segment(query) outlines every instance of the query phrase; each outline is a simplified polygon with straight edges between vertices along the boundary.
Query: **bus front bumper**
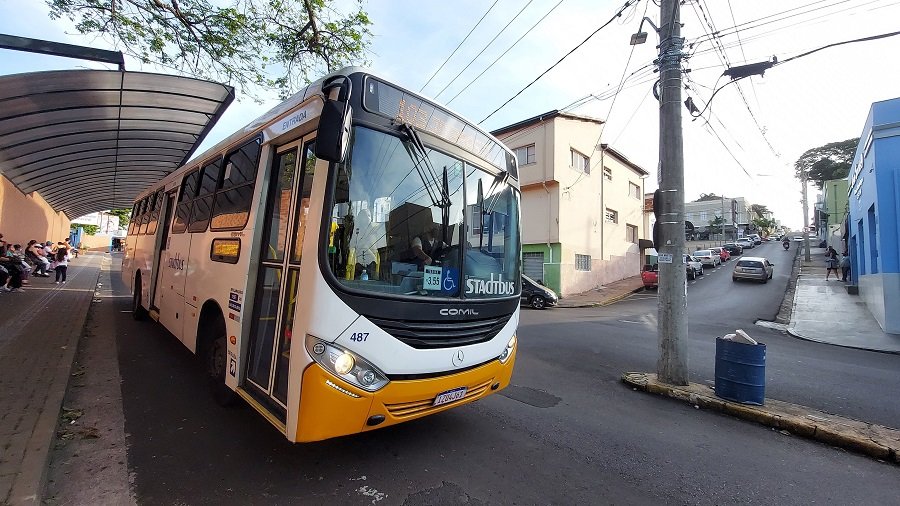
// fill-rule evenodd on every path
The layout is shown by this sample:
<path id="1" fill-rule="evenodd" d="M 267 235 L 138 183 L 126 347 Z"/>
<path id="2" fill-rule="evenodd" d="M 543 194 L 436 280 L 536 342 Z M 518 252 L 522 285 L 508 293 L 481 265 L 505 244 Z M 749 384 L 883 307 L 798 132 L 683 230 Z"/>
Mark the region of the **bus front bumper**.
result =
<path id="1" fill-rule="evenodd" d="M 358 388 L 336 377 L 314 362 L 304 371 L 296 436 L 295 442 L 316 441 L 385 427 L 436 413 L 480 399 L 504 388 L 509 384 L 518 349 L 514 349 L 506 363 L 495 360 L 469 370 L 438 377 L 424 379 L 392 381 L 379 391 L 373 393 Z M 435 406 L 434 402 L 439 394 L 466 387 L 463 398 Z"/>

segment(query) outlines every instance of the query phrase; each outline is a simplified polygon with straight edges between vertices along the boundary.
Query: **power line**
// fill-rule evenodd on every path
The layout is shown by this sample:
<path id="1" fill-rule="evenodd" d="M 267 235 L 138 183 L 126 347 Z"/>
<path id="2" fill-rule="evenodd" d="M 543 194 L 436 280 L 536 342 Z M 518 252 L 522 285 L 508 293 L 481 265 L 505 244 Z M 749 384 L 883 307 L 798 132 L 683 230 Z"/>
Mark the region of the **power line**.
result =
<path id="1" fill-rule="evenodd" d="M 493 4 L 489 8 L 463 39 L 426 82 L 419 91 L 421 93 L 424 89 L 448 62 L 457 51 L 465 42 L 491 11 L 498 2 L 500 0 L 494 0 Z"/>
<path id="2" fill-rule="evenodd" d="M 474 78 L 463 88 L 447 102 L 447 106 L 451 103 L 462 93 L 502 58 L 511 50 L 526 36 L 536 27 L 548 17 L 564 0 L 559 0 L 552 8 L 524 33 L 508 48 L 501 54 Z"/>
<path id="3" fill-rule="evenodd" d="M 518 92 L 480 121 L 479 125 L 483 123 L 521 94 L 568 57 L 591 39 L 591 38 L 621 15 L 624 10 L 639 0 L 626 0 L 624 6 L 617 11 L 610 19 L 589 35 L 580 43 L 567 53 Z"/>
<path id="4" fill-rule="evenodd" d="M 531 4 L 533 0 L 529 0 L 518 12 L 480 51 L 446 86 L 437 93 L 434 98 L 438 98 L 441 94 L 467 70 L 484 52 L 527 8 Z"/>

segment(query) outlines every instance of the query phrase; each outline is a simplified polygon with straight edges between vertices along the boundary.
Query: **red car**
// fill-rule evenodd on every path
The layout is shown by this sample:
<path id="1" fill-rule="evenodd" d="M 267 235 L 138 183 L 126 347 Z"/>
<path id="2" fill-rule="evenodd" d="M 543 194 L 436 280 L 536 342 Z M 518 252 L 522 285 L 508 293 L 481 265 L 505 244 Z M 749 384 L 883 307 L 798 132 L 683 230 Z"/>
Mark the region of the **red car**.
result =
<path id="1" fill-rule="evenodd" d="M 719 247 L 711 247 L 713 248 L 708 248 L 712 251 L 719 254 L 721 262 L 725 263 L 724 262 L 730 259 L 730 254 L 725 248 Z"/>
<path id="2" fill-rule="evenodd" d="M 655 264 L 646 264 L 642 270 L 641 275 L 642 281 L 645 288 L 654 288 L 658 286 L 658 266 Z"/>

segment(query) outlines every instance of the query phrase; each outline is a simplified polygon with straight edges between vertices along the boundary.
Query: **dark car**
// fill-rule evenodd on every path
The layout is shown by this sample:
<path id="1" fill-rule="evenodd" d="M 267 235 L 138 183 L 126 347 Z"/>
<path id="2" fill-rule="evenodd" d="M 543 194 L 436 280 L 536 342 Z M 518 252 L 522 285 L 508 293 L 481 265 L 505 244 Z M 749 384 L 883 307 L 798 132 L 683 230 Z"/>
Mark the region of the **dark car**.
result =
<path id="1" fill-rule="evenodd" d="M 522 289 L 521 302 L 530 306 L 536 309 L 543 309 L 554 306 L 558 304 L 558 296 L 554 291 L 544 286 L 527 276 L 522 275 Z"/>
<path id="2" fill-rule="evenodd" d="M 735 256 L 743 254 L 743 247 L 737 244 L 733 243 L 724 243 L 723 247 L 731 256 Z"/>

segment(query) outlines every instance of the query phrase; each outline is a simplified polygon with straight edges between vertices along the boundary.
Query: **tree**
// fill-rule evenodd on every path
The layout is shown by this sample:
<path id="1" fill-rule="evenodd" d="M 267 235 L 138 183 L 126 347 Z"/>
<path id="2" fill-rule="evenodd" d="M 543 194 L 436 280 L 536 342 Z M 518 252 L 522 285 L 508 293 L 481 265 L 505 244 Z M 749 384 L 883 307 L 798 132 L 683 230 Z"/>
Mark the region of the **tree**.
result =
<path id="1" fill-rule="evenodd" d="M 113 209 L 108 211 L 108 214 L 119 217 L 119 228 L 124 228 L 128 227 L 130 220 L 131 209 Z"/>
<path id="2" fill-rule="evenodd" d="M 714 219 L 708 222 L 708 229 L 711 234 L 718 234 L 722 233 L 722 229 L 725 221 L 723 217 L 719 216 L 715 216 Z"/>
<path id="3" fill-rule="evenodd" d="M 82 224 L 78 224 L 72 223 L 74 224 L 70 224 L 70 231 L 75 232 L 80 226 L 83 230 L 86 235 L 95 235 L 99 230 L 99 225 Z"/>
<path id="4" fill-rule="evenodd" d="M 717 195 L 713 193 L 701 193 L 699 198 L 692 202 L 700 202 L 717 200 L 721 200 L 722 196 Z"/>
<path id="5" fill-rule="evenodd" d="M 311 76 L 322 74 L 349 64 L 366 64 L 365 54 L 369 44 L 371 21 L 359 2 L 356 11 L 345 15 L 336 12 L 334 0 L 231 0 L 228 6 L 225 1 L 203 0 L 47 0 L 51 19 L 67 18 L 73 21 L 81 34 L 100 36 L 140 61 L 178 70 L 201 78 L 233 84 L 251 96 L 258 96 L 253 91 L 257 86 L 275 88 L 285 98 L 308 82 Z"/>
<path id="6" fill-rule="evenodd" d="M 804 172 L 807 180 L 815 183 L 818 189 L 822 189 L 826 180 L 846 178 L 854 158 L 859 139 L 854 138 L 843 141 L 835 142 L 807 150 L 795 163 L 795 177 L 801 180 Z"/>
<path id="7" fill-rule="evenodd" d="M 770 235 L 772 231 L 776 228 L 777 224 L 775 220 L 770 218 L 759 217 L 751 220 L 751 221 L 762 235 L 766 236 Z"/>
<path id="8" fill-rule="evenodd" d="M 751 204 L 750 209 L 751 213 L 756 215 L 760 218 L 765 218 L 768 213 L 769 215 L 770 211 L 765 205 L 757 204 Z"/>

